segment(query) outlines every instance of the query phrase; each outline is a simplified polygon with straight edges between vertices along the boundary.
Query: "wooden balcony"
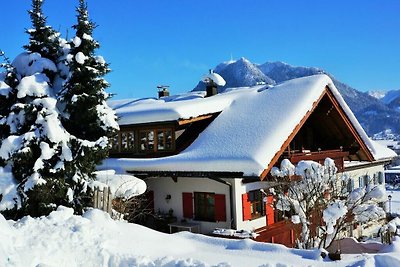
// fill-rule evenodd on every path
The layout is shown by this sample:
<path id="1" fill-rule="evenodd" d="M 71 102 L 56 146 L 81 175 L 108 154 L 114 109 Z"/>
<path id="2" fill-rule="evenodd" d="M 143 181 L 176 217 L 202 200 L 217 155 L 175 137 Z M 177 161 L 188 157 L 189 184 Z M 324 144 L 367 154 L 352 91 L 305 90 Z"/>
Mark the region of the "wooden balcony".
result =
<path id="1" fill-rule="evenodd" d="M 299 236 L 300 231 L 301 233 L 301 224 L 294 224 L 288 220 L 284 220 L 279 222 L 278 222 L 271 225 L 260 228 L 255 231 L 258 235 L 255 239 L 255 241 L 262 242 L 271 243 L 275 243 L 284 245 L 288 247 L 294 247 L 295 241 Z"/>
<path id="2" fill-rule="evenodd" d="M 291 151 L 289 152 L 287 151 L 284 153 L 282 158 L 286 158 L 290 160 L 292 164 L 296 164 L 302 160 L 310 160 L 323 164 L 326 158 L 330 158 L 334 161 L 336 166 L 338 170 L 338 172 L 342 172 L 344 169 L 344 158 L 349 156 L 349 152 L 347 151 L 343 151 L 340 149 L 336 149 L 338 150 L 323 150 L 315 152 L 305 151 L 301 152 Z"/>

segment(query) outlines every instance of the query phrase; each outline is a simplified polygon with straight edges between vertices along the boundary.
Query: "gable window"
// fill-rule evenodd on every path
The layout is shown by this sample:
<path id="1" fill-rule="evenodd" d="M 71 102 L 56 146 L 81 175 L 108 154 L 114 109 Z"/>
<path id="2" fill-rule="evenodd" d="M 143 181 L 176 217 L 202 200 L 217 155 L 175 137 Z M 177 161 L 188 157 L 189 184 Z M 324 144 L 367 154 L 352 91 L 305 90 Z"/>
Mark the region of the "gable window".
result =
<path id="1" fill-rule="evenodd" d="M 194 192 L 194 200 L 195 214 L 195 218 L 196 220 L 205 221 L 215 221 L 215 194 L 213 193 L 198 192 Z"/>

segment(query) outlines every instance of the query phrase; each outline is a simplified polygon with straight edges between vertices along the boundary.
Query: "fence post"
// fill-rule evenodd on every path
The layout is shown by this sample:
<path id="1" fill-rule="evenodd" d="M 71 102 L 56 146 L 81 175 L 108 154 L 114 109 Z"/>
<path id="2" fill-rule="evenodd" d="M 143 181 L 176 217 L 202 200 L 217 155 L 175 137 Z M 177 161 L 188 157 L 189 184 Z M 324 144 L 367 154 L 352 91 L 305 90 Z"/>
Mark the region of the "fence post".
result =
<path id="1" fill-rule="evenodd" d="M 100 188 L 96 187 L 94 188 L 93 201 L 94 208 L 102 210 L 110 214 L 111 214 L 112 210 L 112 195 L 111 191 L 109 187 L 104 187 L 103 190 L 100 190 Z"/>

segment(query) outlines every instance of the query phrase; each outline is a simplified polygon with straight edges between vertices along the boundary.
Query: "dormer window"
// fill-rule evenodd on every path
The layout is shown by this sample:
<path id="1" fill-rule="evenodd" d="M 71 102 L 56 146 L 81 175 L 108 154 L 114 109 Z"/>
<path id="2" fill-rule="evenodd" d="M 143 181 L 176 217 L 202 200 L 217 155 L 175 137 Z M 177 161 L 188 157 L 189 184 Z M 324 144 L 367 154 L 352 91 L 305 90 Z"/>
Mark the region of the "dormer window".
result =
<path id="1" fill-rule="evenodd" d="M 110 157 L 152 158 L 163 157 L 179 153 L 189 146 L 198 136 L 212 121 L 218 114 L 210 114 L 188 119 L 184 119 L 176 121 L 172 121 L 156 123 L 151 123 L 132 125 L 122 125 L 119 133 L 109 139 L 110 145 Z"/>
<path id="2" fill-rule="evenodd" d="M 154 143 L 154 130 L 141 130 L 140 132 L 139 130 L 140 146 L 140 151 L 143 152 L 150 151 L 154 151 L 155 148 Z"/>
<path id="3" fill-rule="evenodd" d="M 121 129 L 119 133 L 110 138 L 110 150 L 111 154 L 124 154 L 127 156 L 138 156 L 149 155 L 154 156 L 159 153 L 163 154 L 173 152 L 175 149 L 175 138 L 174 134 L 175 132 L 173 126 L 160 126 L 150 127 L 132 127 L 128 129 Z"/>

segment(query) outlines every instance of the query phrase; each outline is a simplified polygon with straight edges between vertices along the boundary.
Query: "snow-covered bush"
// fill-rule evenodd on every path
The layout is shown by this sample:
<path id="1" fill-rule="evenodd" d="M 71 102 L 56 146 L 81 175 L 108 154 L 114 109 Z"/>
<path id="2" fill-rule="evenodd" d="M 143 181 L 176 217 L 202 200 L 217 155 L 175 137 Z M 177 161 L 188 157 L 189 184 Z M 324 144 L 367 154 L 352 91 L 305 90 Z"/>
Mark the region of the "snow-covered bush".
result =
<path id="1" fill-rule="evenodd" d="M 301 161 L 295 166 L 291 164 L 289 160 L 283 160 L 281 164 L 281 168 L 273 168 L 271 174 L 279 184 L 273 190 L 276 196 L 275 208 L 284 211 L 291 211 L 292 216 L 291 221 L 296 224 L 301 222 L 302 230 L 297 241 L 297 246 L 301 248 L 328 247 L 331 243 L 347 226 L 358 222 L 362 223 L 383 218 L 386 214 L 377 204 L 378 202 L 385 201 L 386 195 L 385 189 L 381 186 L 369 186 L 362 188 L 358 188 L 349 193 L 342 188 L 342 181 L 347 185 L 347 180 L 351 178 L 344 174 L 340 175 L 337 174 L 337 169 L 332 159 L 326 158 L 324 165 L 311 161 Z M 301 176 L 301 179 L 291 180 L 288 178 L 293 175 Z"/>

